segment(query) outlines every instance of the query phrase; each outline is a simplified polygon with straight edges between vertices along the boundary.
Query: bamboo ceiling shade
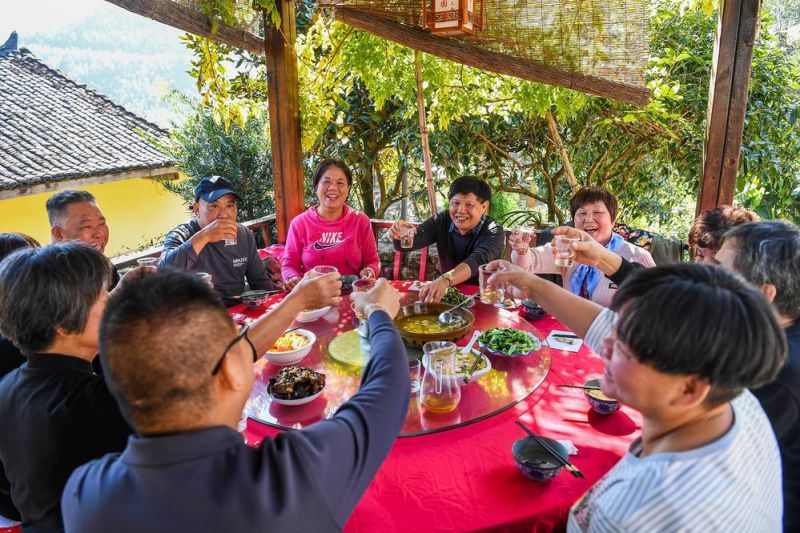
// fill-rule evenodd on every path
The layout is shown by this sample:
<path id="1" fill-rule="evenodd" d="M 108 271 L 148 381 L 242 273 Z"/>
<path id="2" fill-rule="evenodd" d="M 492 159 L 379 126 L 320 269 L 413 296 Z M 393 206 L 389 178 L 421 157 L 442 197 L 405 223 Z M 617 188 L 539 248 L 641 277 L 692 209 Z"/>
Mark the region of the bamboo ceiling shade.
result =
<path id="1" fill-rule="evenodd" d="M 422 28 L 422 0 L 322 0 L 319 5 L 335 7 L 340 20 L 427 52 L 447 57 L 447 53 L 437 54 L 437 40 L 444 47 L 470 48 L 485 59 L 477 64 L 468 60 L 459 62 L 523 78 L 567 87 L 640 105 L 646 103 L 649 96 L 644 80 L 649 48 L 647 29 L 647 0 L 485 0 L 484 28 L 473 36 L 442 37 L 431 35 Z M 395 39 L 387 23 L 396 26 L 398 36 L 404 33 L 406 38 Z M 430 43 L 428 47 L 411 44 L 413 40 Z"/>

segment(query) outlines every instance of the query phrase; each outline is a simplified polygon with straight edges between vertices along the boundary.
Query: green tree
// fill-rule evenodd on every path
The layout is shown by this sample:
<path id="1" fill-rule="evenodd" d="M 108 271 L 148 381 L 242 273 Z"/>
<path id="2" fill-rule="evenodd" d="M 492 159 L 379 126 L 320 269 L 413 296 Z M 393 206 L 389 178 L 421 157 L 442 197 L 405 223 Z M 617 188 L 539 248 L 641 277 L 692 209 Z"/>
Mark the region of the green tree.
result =
<path id="1" fill-rule="evenodd" d="M 210 107 L 199 105 L 192 99 L 175 94 L 173 99 L 186 117 L 182 125 L 173 124 L 168 141 L 160 145 L 161 150 L 174 160 L 181 171 L 190 178 L 176 182 L 168 180 L 161 181 L 165 188 L 180 195 L 189 206 L 194 202 L 194 187 L 201 177 L 219 174 L 232 182 L 241 198 L 239 208 L 240 220 L 249 220 L 274 213 L 273 175 L 271 149 L 266 119 L 263 115 L 248 117 L 243 126 L 235 122 L 226 129 L 215 117 Z"/>

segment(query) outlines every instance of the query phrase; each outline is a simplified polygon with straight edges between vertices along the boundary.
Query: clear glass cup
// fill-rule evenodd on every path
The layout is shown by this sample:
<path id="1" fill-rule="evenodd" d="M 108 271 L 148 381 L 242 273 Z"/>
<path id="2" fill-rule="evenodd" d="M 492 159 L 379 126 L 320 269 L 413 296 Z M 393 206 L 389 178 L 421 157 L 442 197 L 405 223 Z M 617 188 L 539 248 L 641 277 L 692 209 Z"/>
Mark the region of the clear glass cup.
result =
<path id="1" fill-rule="evenodd" d="M 418 394 L 420 389 L 421 368 L 421 364 L 420 360 L 416 359 L 409 359 L 410 385 L 410 392 L 412 396 Z"/>
<path id="2" fill-rule="evenodd" d="M 572 243 L 580 240 L 579 238 L 560 235 L 556 235 L 553 240 L 553 246 L 555 253 L 555 266 L 560 267 L 570 267 L 573 263 L 575 256 L 575 252 L 572 248 Z"/>
<path id="3" fill-rule="evenodd" d="M 336 267 L 324 265 L 320 265 L 313 268 L 305 274 L 306 276 L 311 278 L 320 276 L 339 271 Z"/>
<path id="4" fill-rule="evenodd" d="M 491 305 L 503 303 L 505 294 L 503 289 L 488 286 L 488 279 L 494 273 L 486 270 L 486 265 L 479 265 L 479 275 L 480 297 L 482 303 Z"/>
<path id="5" fill-rule="evenodd" d="M 405 249 L 409 249 L 413 248 L 414 236 L 416 232 L 416 228 L 412 227 L 402 227 L 401 230 L 401 248 Z"/>
<path id="6" fill-rule="evenodd" d="M 204 272 L 196 272 L 196 275 L 202 279 L 204 281 L 213 289 L 213 278 L 211 274 Z"/>
<path id="7" fill-rule="evenodd" d="M 377 280 L 373 278 L 361 278 L 352 283 L 352 292 L 367 292 L 373 288 L 376 284 Z M 354 310 L 359 321 L 363 321 L 366 319 L 366 315 L 356 310 L 355 306 L 356 305 L 352 304 L 353 310 Z"/>
<path id="8" fill-rule="evenodd" d="M 145 258 L 141 258 L 137 259 L 137 263 L 139 267 L 148 266 L 156 267 L 157 266 L 158 258 L 152 257 L 143 257 Z"/>

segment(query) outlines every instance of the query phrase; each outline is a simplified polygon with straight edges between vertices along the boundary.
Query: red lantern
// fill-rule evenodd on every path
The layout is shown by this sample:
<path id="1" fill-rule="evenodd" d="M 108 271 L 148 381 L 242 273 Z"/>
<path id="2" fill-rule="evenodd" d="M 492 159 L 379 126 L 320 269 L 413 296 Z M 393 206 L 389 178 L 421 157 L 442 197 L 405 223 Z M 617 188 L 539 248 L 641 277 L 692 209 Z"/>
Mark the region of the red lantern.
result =
<path id="1" fill-rule="evenodd" d="M 484 0 L 423 0 L 423 27 L 430 29 L 432 33 L 444 35 L 459 35 L 472 34 L 483 29 L 484 11 Z"/>

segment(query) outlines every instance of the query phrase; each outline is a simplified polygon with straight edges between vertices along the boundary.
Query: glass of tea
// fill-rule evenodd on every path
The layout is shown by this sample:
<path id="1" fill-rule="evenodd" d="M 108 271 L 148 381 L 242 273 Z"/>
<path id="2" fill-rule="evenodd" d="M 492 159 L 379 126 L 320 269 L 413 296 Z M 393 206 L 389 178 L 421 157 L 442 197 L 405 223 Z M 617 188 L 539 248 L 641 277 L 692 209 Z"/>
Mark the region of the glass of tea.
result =
<path id="1" fill-rule="evenodd" d="M 480 299 L 482 303 L 493 305 L 503 303 L 505 294 L 503 289 L 488 286 L 488 280 L 491 276 L 494 273 L 486 270 L 486 265 L 479 265 L 479 272 Z"/>

